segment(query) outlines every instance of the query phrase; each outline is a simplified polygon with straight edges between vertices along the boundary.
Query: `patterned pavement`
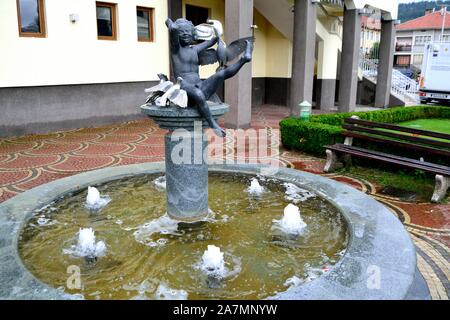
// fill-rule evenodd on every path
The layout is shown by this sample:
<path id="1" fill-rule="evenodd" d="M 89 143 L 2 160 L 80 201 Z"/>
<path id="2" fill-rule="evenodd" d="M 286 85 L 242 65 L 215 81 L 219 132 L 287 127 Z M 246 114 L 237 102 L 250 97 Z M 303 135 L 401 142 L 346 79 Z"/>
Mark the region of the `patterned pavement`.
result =
<path id="1" fill-rule="evenodd" d="M 54 180 L 86 171 L 109 167 L 138 163 L 164 161 L 164 137 L 165 131 L 160 129 L 150 120 L 140 120 L 95 128 L 86 128 L 47 134 L 0 139 L 0 203 L 24 191 Z M 448 300 L 450 296 L 450 233 L 449 225 L 450 205 L 436 205 L 428 203 L 409 202 L 380 194 L 380 188 L 373 182 L 328 173 L 327 177 L 350 185 L 370 195 L 388 207 L 402 222 L 410 234 L 417 248 L 418 267 L 428 284 L 432 298 L 438 300 Z M 257 137 L 247 138 L 245 157 L 248 161 L 258 161 L 269 160 L 278 165 L 321 174 L 325 160 L 300 153 L 286 150 L 279 146 L 278 126 L 279 120 L 288 114 L 287 108 L 266 105 L 261 107 L 254 108 L 252 114 L 252 129 L 266 129 L 270 141 L 266 156 L 257 156 L 253 151 Z M 235 146 L 240 132 L 230 130 L 228 136 L 222 141 L 210 134 L 212 146 L 219 145 L 224 154 L 212 155 L 213 159 L 224 158 L 231 161 L 237 158 L 239 147 Z"/>

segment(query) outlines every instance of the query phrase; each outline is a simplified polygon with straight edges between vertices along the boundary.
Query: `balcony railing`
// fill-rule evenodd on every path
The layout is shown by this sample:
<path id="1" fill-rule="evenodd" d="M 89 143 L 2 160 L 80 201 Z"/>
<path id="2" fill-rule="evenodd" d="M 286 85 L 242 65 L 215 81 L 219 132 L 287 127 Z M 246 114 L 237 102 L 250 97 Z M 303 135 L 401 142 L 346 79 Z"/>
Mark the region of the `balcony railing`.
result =
<path id="1" fill-rule="evenodd" d="M 320 0 L 321 3 L 333 6 L 340 7 L 344 7 L 344 0 Z"/>
<path id="2" fill-rule="evenodd" d="M 412 45 L 396 45 L 396 52 L 411 52 L 412 50 Z"/>
<path id="3" fill-rule="evenodd" d="M 419 102 L 418 93 L 417 95 L 418 86 L 415 80 L 409 78 L 399 71 L 394 69 L 393 68 L 392 74 L 391 93 L 398 95 L 404 99 L 408 98 L 407 99 L 414 102 Z M 359 66 L 362 72 L 362 75 L 376 83 L 378 76 L 378 69 L 379 59 L 370 59 L 366 57 L 362 52 L 360 56 Z"/>

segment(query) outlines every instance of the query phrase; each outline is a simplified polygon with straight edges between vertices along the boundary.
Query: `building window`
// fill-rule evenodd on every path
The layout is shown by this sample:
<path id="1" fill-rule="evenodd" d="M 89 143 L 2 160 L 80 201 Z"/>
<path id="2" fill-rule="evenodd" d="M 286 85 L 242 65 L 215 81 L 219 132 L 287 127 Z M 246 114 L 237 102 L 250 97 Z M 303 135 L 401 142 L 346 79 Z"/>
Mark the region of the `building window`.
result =
<path id="1" fill-rule="evenodd" d="M 405 56 L 401 55 L 397 55 L 395 61 L 395 65 L 400 66 L 409 66 L 411 61 L 411 56 L 407 55 Z"/>
<path id="2" fill-rule="evenodd" d="M 413 60 L 413 65 L 419 67 L 422 65 L 423 61 L 423 55 L 414 55 Z"/>
<path id="3" fill-rule="evenodd" d="M 410 52 L 412 48 L 412 41 L 413 41 L 412 37 L 398 37 L 396 41 L 396 51 L 399 52 Z"/>
<path id="4" fill-rule="evenodd" d="M 45 37 L 44 5 L 43 0 L 17 0 L 17 9 L 18 17 L 19 35 L 22 37 Z"/>
<path id="5" fill-rule="evenodd" d="M 431 42 L 432 37 L 430 36 L 416 36 L 415 39 L 415 45 L 424 45 L 429 42 Z"/>
<path id="6" fill-rule="evenodd" d="M 203 23 L 206 23 L 209 17 L 209 9 L 207 8 L 190 5 L 186 5 L 186 19 L 191 21 L 195 25 L 199 25 Z"/>
<path id="7" fill-rule="evenodd" d="M 105 40 L 117 40 L 116 29 L 116 5 L 111 3 L 96 2 L 97 25 L 98 35 L 98 39 Z"/>
<path id="8" fill-rule="evenodd" d="M 448 42 L 446 43 L 450 42 L 450 35 L 446 34 L 448 35 L 442 35 L 441 37 L 441 41 L 444 42 Z"/>
<path id="9" fill-rule="evenodd" d="M 154 40 L 153 27 L 153 13 L 154 9 L 152 8 L 137 7 L 137 27 L 138 41 L 149 42 L 153 42 Z"/>

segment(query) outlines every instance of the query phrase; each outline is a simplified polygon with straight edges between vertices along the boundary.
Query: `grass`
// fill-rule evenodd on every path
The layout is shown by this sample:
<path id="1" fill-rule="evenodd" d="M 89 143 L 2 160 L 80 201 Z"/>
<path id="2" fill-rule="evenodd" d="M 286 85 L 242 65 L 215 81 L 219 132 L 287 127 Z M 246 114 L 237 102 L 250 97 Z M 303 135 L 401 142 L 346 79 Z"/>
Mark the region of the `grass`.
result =
<path id="1" fill-rule="evenodd" d="M 413 171 L 406 171 L 400 170 L 395 172 L 382 170 L 373 168 L 367 168 L 354 165 L 350 167 L 341 169 L 339 173 L 350 177 L 359 178 L 369 181 L 378 185 L 382 188 L 393 188 L 398 189 L 416 194 L 418 199 L 425 201 L 429 201 L 433 193 L 435 184 L 434 177 L 419 170 Z"/>
<path id="2" fill-rule="evenodd" d="M 340 173 L 351 177 L 363 179 L 374 183 L 382 188 L 391 188 L 408 192 L 417 195 L 417 200 L 429 201 L 433 193 L 435 185 L 434 176 L 419 170 L 401 170 L 397 171 L 387 170 L 382 170 L 378 168 L 369 168 L 354 165 L 350 167 L 341 169 Z M 418 129 L 450 134 L 450 119 L 419 119 L 411 121 L 396 124 L 398 125 Z M 447 203 L 448 199 L 443 202 Z"/>
<path id="3" fill-rule="evenodd" d="M 398 125 L 416 129 L 425 130 L 450 134 L 450 119 L 419 119 L 415 120 L 406 122 L 398 123 Z"/>

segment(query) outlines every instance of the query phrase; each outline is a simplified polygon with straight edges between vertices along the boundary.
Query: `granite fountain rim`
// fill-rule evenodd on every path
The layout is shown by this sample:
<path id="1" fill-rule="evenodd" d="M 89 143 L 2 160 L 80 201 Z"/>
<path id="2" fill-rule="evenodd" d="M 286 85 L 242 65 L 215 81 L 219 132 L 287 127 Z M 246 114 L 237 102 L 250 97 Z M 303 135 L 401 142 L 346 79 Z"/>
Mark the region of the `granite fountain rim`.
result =
<path id="1" fill-rule="evenodd" d="M 349 235 L 349 242 L 345 253 L 341 260 L 326 273 L 315 280 L 297 287 L 293 287 L 268 299 L 291 300 L 326 300 L 367 299 L 371 300 L 386 299 L 393 300 L 406 298 L 409 290 L 413 283 L 416 270 L 416 254 L 411 238 L 399 220 L 383 205 L 367 195 L 345 184 L 320 176 L 296 170 L 256 165 L 210 165 L 208 171 L 260 175 L 292 183 L 311 191 L 330 202 L 338 208 L 347 222 Z M 80 295 L 71 295 L 49 286 L 33 276 L 23 264 L 18 251 L 18 244 L 20 233 L 24 225 L 33 216 L 33 211 L 46 205 L 69 193 L 95 185 L 118 179 L 145 174 L 164 173 L 164 163 L 143 163 L 95 170 L 64 178 L 36 187 L 0 204 L 0 279 L 0 299 L 80 299 Z M 379 288 L 372 277 L 380 275 Z"/>
<path id="2" fill-rule="evenodd" d="M 140 107 L 142 112 L 150 117 L 173 118 L 203 118 L 200 114 L 197 109 L 192 107 L 182 108 L 171 104 L 170 106 L 164 107 L 159 106 L 152 104 L 145 104 Z M 217 103 L 208 101 L 208 103 L 211 113 L 214 117 L 218 117 L 223 115 L 229 111 L 229 105 L 225 103 Z"/>

